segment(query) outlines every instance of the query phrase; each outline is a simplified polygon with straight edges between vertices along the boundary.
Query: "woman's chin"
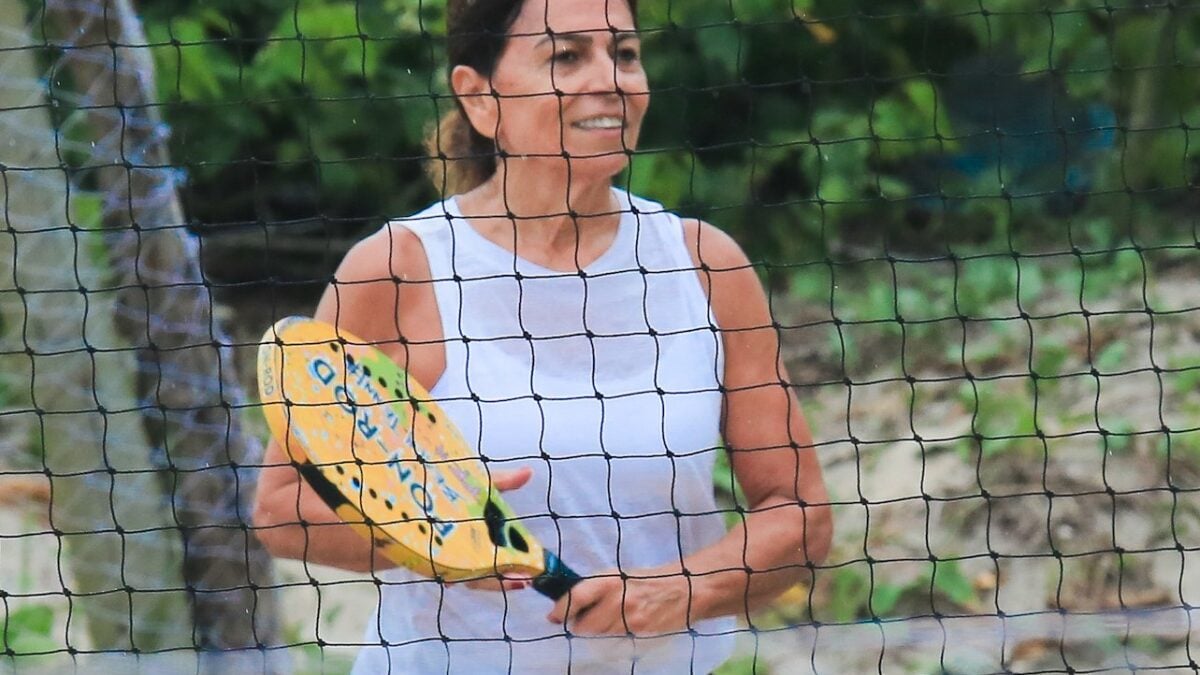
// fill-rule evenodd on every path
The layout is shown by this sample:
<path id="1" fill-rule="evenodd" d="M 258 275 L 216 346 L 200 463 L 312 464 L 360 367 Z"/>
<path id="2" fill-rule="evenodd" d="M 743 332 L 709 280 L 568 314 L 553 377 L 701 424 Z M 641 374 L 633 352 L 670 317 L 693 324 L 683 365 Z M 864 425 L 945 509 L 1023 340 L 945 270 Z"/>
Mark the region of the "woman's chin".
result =
<path id="1" fill-rule="evenodd" d="M 628 166 L 630 151 L 622 149 L 608 152 L 584 154 L 585 153 L 572 154 L 569 159 L 570 177 L 572 181 L 595 179 L 610 179 L 618 174 Z"/>
<path id="2" fill-rule="evenodd" d="M 627 168 L 631 152 L 618 146 L 611 149 L 589 149 L 585 151 L 573 148 L 568 149 L 566 156 L 541 153 L 534 155 L 510 155 L 508 162 L 510 169 L 516 169 L 522 164 L 531 169 L 536 166 L 539 173 L 548 171 L 555 173 L 565 172 L 565 178 L 575 184 L 611 179 Z"/>

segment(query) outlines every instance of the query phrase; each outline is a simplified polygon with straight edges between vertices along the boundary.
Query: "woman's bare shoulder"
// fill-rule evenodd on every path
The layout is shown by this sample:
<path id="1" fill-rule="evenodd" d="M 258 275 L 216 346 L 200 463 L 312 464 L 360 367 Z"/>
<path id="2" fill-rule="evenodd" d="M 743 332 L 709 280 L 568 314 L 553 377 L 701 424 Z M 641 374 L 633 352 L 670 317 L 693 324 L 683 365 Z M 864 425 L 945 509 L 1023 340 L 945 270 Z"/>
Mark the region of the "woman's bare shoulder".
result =
<path id="1" fill-rule="evenodd" d="M 421 303 L 428 292 L 429 266 L 419 237 L 409 229 L 397 224 L 390 223 L 356 243 L 345 255 L 317 308 L 316 317 L 335 324 L 363 337 L 391 337 L 396 331 L 396 317 L 401 306 L 412 308 Z"/>
<path id="2" fill-rule="evenodd" d="M 685 241 L 718 323 L 727 329 L 755 326 L 766 319 L 767 304 L 763 288 L 753 265 L 734 238 L 716 226 L 698 219 L 683 219 Z"/>
<path id="3" fill-rule="evenodd" d="M 694 218 L 682 219 L 686 244 L 697 268 L 702 270 L 727 271 L 749 267 L 750 262 L 740 246 L 733 237 L 713 224 Z"/>
<path id="4" fill-rule="evenodd" d="M 335 275 L 336 282 L 344 284 L 351 283 L 369 283 L 381 281 L 397 282 L 406 281 L 428 281 L 430 277 L 429 267 L 420 238 L 412 230 L 393 220 L 353 246 L 342 260 Z"/>

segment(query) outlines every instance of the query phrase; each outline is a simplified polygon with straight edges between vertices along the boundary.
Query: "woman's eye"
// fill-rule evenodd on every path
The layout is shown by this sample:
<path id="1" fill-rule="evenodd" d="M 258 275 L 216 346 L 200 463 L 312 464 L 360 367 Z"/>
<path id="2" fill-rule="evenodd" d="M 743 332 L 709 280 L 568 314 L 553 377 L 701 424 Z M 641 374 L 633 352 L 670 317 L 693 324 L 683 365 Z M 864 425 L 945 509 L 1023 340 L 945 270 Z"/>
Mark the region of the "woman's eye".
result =
<path id="1" fill-rule="evenodd" d="M 578 53 L 572 50 L 562 50 L 554 53 L 553 60 L 558 63 L 572 63 L 578 60 Z"/>
<path id="2" fill-rule="evenodd" d="M 638 61 L 640 57 L 639 51 L 634 48 L 623 48 L 618 50 L 618 54 L 617 54 L 619 61 L 626 63 L 633 63 Z"/>

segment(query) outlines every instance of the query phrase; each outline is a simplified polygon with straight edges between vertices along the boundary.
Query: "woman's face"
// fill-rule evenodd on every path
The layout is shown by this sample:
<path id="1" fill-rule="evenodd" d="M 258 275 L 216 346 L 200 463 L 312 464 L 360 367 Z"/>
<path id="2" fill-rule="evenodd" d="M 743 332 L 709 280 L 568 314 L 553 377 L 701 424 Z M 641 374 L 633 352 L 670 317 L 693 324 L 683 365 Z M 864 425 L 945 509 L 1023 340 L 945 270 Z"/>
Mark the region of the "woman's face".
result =
<path id="1" fill-rule="evenodd" d="M 471 117 L 482 134 L 496 138 L 501 149 L 513 156 L 542 156 L 560 162 L 565 152 L 571 159 L 571 175 L 614 175 L 626 166 L 629 152 L 636 147 L 643 118 L 649 103 L 648 85 L 641 61 L 641 49 L 630 8 L 624 0 L 527 0 L 510 30 L 508 41 L 489 82 L 475 73 L 482 93 L 495 92 L 496 98 L 478 97 L 482 120 Z"/>

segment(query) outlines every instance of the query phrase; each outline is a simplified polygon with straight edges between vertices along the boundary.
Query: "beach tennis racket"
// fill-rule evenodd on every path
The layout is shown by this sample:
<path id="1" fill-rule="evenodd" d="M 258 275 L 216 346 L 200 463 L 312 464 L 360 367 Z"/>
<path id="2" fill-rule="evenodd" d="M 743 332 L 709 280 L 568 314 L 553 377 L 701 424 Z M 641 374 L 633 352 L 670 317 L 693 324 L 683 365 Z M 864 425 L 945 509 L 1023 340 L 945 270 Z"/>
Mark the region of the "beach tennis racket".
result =
<path id="1" fill-rule="evenodd" d="M 529 576 L 535 589 L 556 601 L 581 579 L 535 539 L 517 519 L 492 485 L 483 462 L 424 388 L 382 351 L 329 324 L 302 317 L 288 317 L 268 329 L 260 345 L 257 370 L 262 408 L 271 431 L 309 485 L 336 514 L 372 541 L 385 557 L 422 575 L 454 582 L 499 574 Z"/>

